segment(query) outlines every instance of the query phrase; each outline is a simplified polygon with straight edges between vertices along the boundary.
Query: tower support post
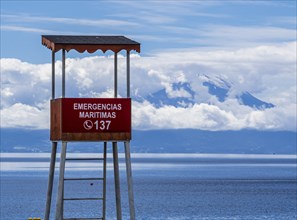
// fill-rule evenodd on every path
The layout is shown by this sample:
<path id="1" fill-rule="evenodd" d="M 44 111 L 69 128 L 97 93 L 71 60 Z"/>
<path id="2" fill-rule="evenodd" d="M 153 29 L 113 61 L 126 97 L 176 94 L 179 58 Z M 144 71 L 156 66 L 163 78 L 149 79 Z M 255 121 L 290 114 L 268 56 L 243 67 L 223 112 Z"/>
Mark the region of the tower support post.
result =
<path id="1" fill-rule="evenodd" d="M 117 142 L 112 142 L 113 148 L 113 154 L 114 172 L 114 176 L 115 188 L 116 206 L 117 220 L 122 220 L 121 202 L 120 187 L 120 179 L 119 170 L 118 153 L 118 149 Z"/>
<path id="2" fill-rule="evenodd" d="M 126 170 L 127 179 L 128 191 L 129 207 L 130 213 L 130 220 L 135 220 L 135 215 L 134 198 L 133 186 L 132 171 L 131 165 L 130 148 L 130 142 L 126 141 L 128 142 L 124 142 L 125 148 L 125 152 Z"/>
<path id="3" fill-rule="evenodd" d="M 47 196 L 46 203 L 46 207 L 44 219 L 47 220 L 49 220 L 50 214 L 51 205 L 52 197 L 52 193 L 54 178 L 55 166 L 56 156 L 57 146 L 57 142 L 52 142 L 52 150 L 51 155 L 50 166 L 48 182 Z"/>
<path id="4" fill-rule="evenodd" d="M 62 145 L 60 159 L 59 177 L 58 188 L 58 192 L 56 206 L 56 213 L 55 220 L 63 220 L 63 207 L 64 189 L 64 182 L 65 166 L 66 154 L 67 146 L 67 142 L 62 142 Z"/>

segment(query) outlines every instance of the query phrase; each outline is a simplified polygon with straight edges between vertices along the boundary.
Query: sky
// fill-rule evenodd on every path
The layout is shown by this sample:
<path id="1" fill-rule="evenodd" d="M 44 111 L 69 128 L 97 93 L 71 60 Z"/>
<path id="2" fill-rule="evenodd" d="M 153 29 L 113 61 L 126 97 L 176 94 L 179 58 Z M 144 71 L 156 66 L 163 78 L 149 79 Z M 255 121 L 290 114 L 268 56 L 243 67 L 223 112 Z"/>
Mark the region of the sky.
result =
<path id="1" fill-rule="evenodd" d="M 209 130 L 234 130 L 247 129 L 296 131 L 296 86 L 297 82 L 296 75 L 296 9 L 296 1 L 275 0 L 269 1 L 127 1 L 12 1 L 1 0 L 1 127 L 45 129 L 49 128 L 49 102 L 51 94 L 51 51 L 41 45 L 41 35 L 123 35 L 141 43 L 141 54 L 134 52 L 131 56 L 131 90 L 133 96 L 145 97 L 164 88 L 169 97 L 189 97 L 189 93 L 182 89 L 173 92 L 172 83 L 188 83 L 195 92 L 195 105 L 186 107 L 163 106 L 157 107 L 146 101 L 141 102 L 133 100 L 133 129 L 150 129 L 191 128 Z M 70 51 L 66 56 L 66 97 L 112 97 L 113 56 L 110 52 L 104 54 L 99 51 L 92 54 Z M 209 94 L 206 88 L 202 86 L 204 74 L 213 79 L 222 78 L 233 86 L 226 101 L 221 102 Z M 242 105 L 234 97 L 246 91 L 266 102 L 274 103 L 275 107 L 268 109 L 256 109 Z M 119 86 L 120 96 L 124 96 L 125 54 L 121 53 L 119 57 Z M 61 52 L 56 54 L 57 85 L 59 86 L 61 75 Z"/>

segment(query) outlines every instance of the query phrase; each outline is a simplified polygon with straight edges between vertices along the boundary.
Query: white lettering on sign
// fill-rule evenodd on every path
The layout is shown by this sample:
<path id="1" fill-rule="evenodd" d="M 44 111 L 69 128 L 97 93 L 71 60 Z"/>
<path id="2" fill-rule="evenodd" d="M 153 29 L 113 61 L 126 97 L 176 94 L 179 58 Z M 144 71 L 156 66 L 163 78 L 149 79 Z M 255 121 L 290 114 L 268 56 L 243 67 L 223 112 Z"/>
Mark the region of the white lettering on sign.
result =
<path id="1" fill-rule="evenodd" d="M 91 120 L 87 120 L 83 123 L 83 127 L 87 130 L 89 130 L 93 128 L 93 122 Z"/>
<path id="2" fill-rule="evenodd" d="M 116 104 L 106 103 L 108 104 L 98 103 L 74 103 L 73 105 L 73 109 L 76 110 L 90 111 L 91 110 L 103 111 L 105 110 L 109 111 L 113 111 L 117 110 L 118 111 L 122 110 L 122 105 L 120 103 Z"/>
<path id="3" fill-rule="evenodd" d="M 79 112 L 79 118 L 108 118 L 106 119 L 110 118 L 114 118 L 112 119 L 116 118 L 116 112 L 81 112 L 83 111 Z"/>
<path id="4" fill-rule="evenodd" d="M 83 127 L 87 130 L 91 130 L 95 125 L 95 129 L 98 130 L 109 130 L 111 122 L 110 120 L 97 120 L 93 123 L 91 120 L 86 120 L 85 122 L 84 120 Z"/>
<path id="5" fill-rule="evenodd" d="M 119 111 L 122 110 L 122 105 L 121 103 L 115 104 L 109 103 L 103 104 L 105 103 L 74 103 L 73 106 L 73 110 L 79 110 L 79 118 L 97 118 L 112 119 L 116 118 L 116 112 L 114 111 Z M 114 112 L 104 112 L 106 111 L 112 111 Z M 87 111 L 89 112 L 84 112 Z"/>
<path id="6" fill-rule="evenodd" d="M 102 120 L 100 121 L 96 120 L 94 124 L 95 124 L 95 126 L 96 130 L 100 129 L 101 130 L 109 130 L 109 128 L 111 121 L 107 120 L 106 121 Z"/>

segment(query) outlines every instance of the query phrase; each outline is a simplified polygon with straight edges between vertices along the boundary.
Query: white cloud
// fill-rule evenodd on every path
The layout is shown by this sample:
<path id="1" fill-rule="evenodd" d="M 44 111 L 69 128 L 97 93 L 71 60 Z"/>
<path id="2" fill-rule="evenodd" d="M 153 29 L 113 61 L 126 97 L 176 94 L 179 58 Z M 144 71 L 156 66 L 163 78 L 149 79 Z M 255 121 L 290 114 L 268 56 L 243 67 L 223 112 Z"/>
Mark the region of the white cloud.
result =
<path id="1" fill-rule="evenodd" d="M 266 129 L 281 130 L 296 130 L 296 104 L 291 104 L 290 106 L 263 110 L 252 110 L 247 107 L 239 106 L 237 103 L 233 108 L 245 109 L 243 111 L 235 110 L 234 112 L 220 108 L 214 105 L 202 103 L 203 104 L 196 104 L 188 108 L 179 108 L 171 106 L 166 106 L 159 108 L 155 107 L 148 102 L 140 103 L 135 102 L 133 106 L 133 127 L 140 129 L 157 129 L 188 128 L 208 130 L 235 130 L 247 128 L 252 129 L 260 129 L 268 130 Z"/>
<path id="2" fill-rule="evenodd" d="M 182 69 L 187 71 L 186 77 L 189 79 L 193 79 L 199 73 L 214 75 L 220 75 L 234 84 L 233 86 L 244 91 L 259 92 L 263 90 L 264 86 L 266 90 L 270 87 L 265 86 L 266 83 L 276 85 L 278 88 L 285 84 L 286 89 L 290 83 L 290 86 L 296 87 L 296 49 L 297 47 L 296 42 L 291 42 L 272 45 L 266 45 L 236 49 L 222 49 L 204 50 L 200 48 L 192 49 L 181 51 L 170 51 L 156 54 L 156 64 L 161 63 L 165 66 L 172 77 L 171 71 Z M 281 79 L 283 82 L 279 83 Z"/>
<path id="3" fill-rule="evenodd" d="M 221 42 L 227 43 L 228 40 L 232 40 L 234 42 L 240 43 L 245 42 L 245 45 L 254 42 L 260 43 L 269 42 L 275 42 L 279 40 L 296 40 L 296 29 L 290 29 L 277 27 L 253 26 L 242 27 L 226 25 L 209 25 L 204 27 L 204 30 L 200 31 L 200 36 L 209 39 L 214 38 L 218 40 L 217 45 L 225 45 Z"/>
<path id="4" fill-rule="evenodd" d="M 208 130 L 219 130 L 219 127 L 224 127 L 224 129 L 228 129 L 232 127 L 226 123 L 231 120 L 235 118 L 231 114 L 219 109 L 217 106 L 205 104 L 196 104 L 189 108 L 179 108 L 172 106 L 165 106 L 161 108 L 157 108 L 146 102 L 143 103 L 135 103 L 133 110 L 134 117 L 133 118 L 134 125 L 143 129 L 150 129 L 153 127 L 158 129 L 187 128 L 196 128 Z M 144 121 L 146 122 L 143 124 L 138 123 Z"/>
<path id="5" fill-rule="evenodd" d="M 1 127 L 21 127 L 25 128 L 44 129 L 49 129 L 49 108 L 45 105 L 49 105 L 50 104 L 45 104 L 40 108 L 26 104 L 20 103 L 15 103 L 13 105 L 3 109 L 1 109 Z"/>
<path id="6" fill-rule="evenodd" d="M 13 22 L 11 21 L 20 22 L 31 22 L 38 23 L 43 22 L 60 23 L 66 25 L 66 24 L 71 25 L 93 26 L 98 27 L 118 27 L 116 28 L 125 27 L 135 27 L 139 26 L 138 24 L 134 22 L 130 22 L 122 20 L 110 19 L 88 19 L 80 18 L 58 17 L 53 17 L 39 16 L 20 14 L 5 14 L 1 15 L 2 20 Z"/>
<path id="7" fill-rule="evenodd" d="M 195 104 L 186 108 L 169 106 L 165 106 L 158 108 L 147 102 L 133 102 L 133 129 L 191 128 L 213 130 L 234 130 L 246 128 L 257 129 L 296 130 L 296 42 L 282 44 L 268 45 L 238 49 L 212 49 L 163 52 L 150 57 L 131 56 L 131 93 L 138 96 L 145 97 L 149 94 L 164 89 L 169 97 L 190 97 L 189 93 L 183 89 L 175 91 L 171 88 L 171 83 L 187 82 L 195 92 Z M 24 62 L 17 59 L 1 59 L 1 127 L 19 127 L 48 128 L 49 118 L 49 110 L 48 105 L 51 92 L 51 64 L 45 64 L 36 65 Z M 113 97 L 113 57 L 92 56 L 79 59 L 66 59 L 66 97 Z M 224 102 L 219 102 L 217 98 L 208 93 L 207 87 L 200 85 L 205 79 L 205 74 L 213 78 L 218 76 L 230 83 L 233 87 L 228 99 Z M 277 107 L 264 110 L 257 110 L 246 106 L 240 105 L 234 96 L 243 91 L 248 91 L 265 101 L 272 102 Z M 125 97 L 126 87 L 126 65 L 124 56 L 119 56 L 119 88 L 120 96 Z M 56 68 L 57 97 L 60 97 L 61 75 L 61 61 L 56 61 Z"/>
<path id="8" fill-rule="evenodd" d="M 22 32 L 39 33 L 51 33 L 53 34 L 58 32 L 47 29 L 40 28 L 28 27 L 12 25 L 1 25 L 1 30 L 14 31 Z"/>

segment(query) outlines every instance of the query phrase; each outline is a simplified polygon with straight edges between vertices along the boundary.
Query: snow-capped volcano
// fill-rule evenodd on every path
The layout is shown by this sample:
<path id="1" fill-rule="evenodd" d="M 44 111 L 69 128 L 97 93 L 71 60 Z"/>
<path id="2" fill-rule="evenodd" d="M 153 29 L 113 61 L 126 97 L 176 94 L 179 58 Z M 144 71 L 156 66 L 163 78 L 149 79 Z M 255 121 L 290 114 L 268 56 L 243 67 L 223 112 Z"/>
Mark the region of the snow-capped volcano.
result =
<path id="1" fill-rule="evenodd" d="M 161 107 L 166 105 L 178 107 L 189 107 L 197 103 L 206 103 L 211 104 L 214 99 L 221 103 L 223 103 L 231 98 L 236 99 L 239 104 L 242 105 L 248 106 L 255 109 L 263 109 L 272 108 L 276 105 L 261 100 L 252 95 L 250 92 L 246 91 L 235 93 L 232 84 L 221 78 L 217 77 L 211 78 L 205 75 L 199 75 L 196 80 L 191 83 L 187 82 L 182 82 L 172 83 L 170 86 L 150 94 L 143 98 L 135 97 L 137 101 L 146 100 L 153 104 L 156 107 Z"/>

